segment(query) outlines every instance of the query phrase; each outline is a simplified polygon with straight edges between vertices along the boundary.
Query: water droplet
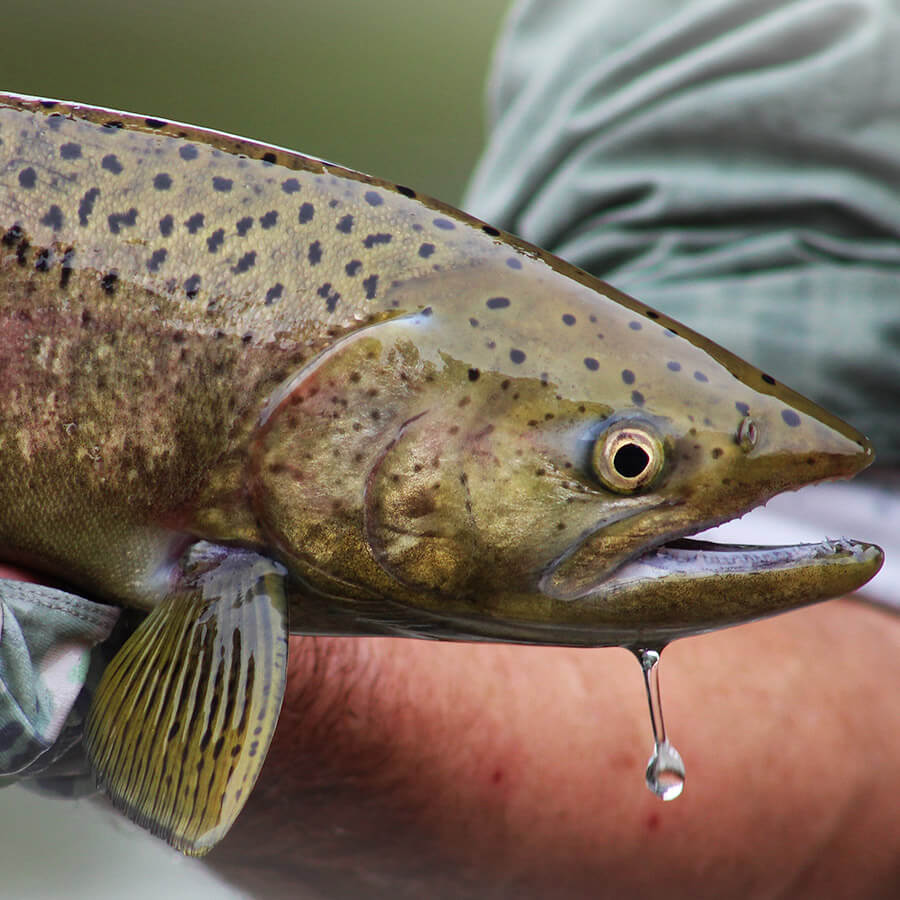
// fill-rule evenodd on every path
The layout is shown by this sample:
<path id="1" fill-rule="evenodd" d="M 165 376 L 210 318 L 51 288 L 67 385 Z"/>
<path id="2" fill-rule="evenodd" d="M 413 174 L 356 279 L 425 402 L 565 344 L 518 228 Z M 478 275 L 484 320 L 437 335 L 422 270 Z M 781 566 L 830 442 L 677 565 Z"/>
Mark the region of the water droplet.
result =
<path id="1" fill-rule="evenodd" d="M 648 702 L 655 747 L 646 769 L 646 782 L 651 791 L 665 801 L 673 800 L 682 794 L 685 781 L 685 768 L 679 752 L 667 739 L 663 717 L 659 684 L 658 671 L 661 649 L 634 649 L 634 653 L 641 665 Z"/>

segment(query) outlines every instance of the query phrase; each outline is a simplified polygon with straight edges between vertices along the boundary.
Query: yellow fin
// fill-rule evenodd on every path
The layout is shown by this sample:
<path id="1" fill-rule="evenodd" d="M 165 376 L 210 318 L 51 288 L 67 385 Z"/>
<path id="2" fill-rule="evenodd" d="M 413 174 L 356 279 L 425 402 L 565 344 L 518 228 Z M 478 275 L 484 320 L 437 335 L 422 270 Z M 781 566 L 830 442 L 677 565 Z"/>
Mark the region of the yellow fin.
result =
<path id="1" fill-rule="evenodd" d="M 202 856 L 222 839 L 245 803 L 264 761 L 280 711 L 286 676 L 288 624 L 281 566 L 251 552 L 198 543 L 193 550 L 181 583 L 144 621 L 109 664 L 95 696 L 85 731 L 85 748 L 101 787 L 124 814 L 186 854 Z"/>

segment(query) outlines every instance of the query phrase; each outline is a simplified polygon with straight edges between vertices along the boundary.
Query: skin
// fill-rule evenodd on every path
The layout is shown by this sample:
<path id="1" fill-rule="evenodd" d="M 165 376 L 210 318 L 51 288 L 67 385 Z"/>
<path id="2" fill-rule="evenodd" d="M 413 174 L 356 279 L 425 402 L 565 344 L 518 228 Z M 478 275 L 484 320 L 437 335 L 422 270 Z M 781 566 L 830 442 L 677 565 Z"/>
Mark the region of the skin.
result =
<path id="1" fill-rule="evenodd" d="M 661 880 L 670 898 L 890 898 L 900 886 L 900 845 L 895 798 L 884 777 L 896 767 L 896 736 L 900 727 L 900 619 L 873 607 L 838 600 L 770 620 L 674 643 L 664 654 L 663 689 L 669 730 L 688 763 L 688 784 L 681 799 L 665 805 L 645 792 L 640 778 L 650 742 L 637 664 L 623 651 L 439 644 L 384 639 L 292 638 L 291 666 L 284 712 L 260 780 L 244 812 L 209 864 L 247 892 L 260 898 L 385 897 L 647 897 Z"/>

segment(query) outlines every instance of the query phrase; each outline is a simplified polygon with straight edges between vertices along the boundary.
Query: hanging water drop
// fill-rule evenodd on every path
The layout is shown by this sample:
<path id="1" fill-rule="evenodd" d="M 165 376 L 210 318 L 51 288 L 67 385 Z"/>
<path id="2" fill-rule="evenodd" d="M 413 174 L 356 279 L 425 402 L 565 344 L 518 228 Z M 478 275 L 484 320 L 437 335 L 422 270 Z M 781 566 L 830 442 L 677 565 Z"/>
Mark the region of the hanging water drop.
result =
<path id="1" fill-rule="evenodd" d="M 654 741 L 654 751 L 648 763 L 646 774 L 646 782 L 651 791 L 664 801 L 675 800 L 683 791 L 685 779 L 685 768 L 679 752 L 667 739 L 663 717 L 659 684 L 658 669 L 661 649 L 634 649 L 634 653 L 641 665 L 648 702 Z"/>

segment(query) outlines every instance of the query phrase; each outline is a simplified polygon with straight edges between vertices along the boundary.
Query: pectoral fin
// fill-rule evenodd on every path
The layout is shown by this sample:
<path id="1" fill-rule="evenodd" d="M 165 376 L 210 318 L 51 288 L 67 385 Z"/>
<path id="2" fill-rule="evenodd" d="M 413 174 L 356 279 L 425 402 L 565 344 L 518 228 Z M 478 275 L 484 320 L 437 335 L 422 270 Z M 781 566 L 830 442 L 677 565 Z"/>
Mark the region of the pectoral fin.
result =
<path id="1" fill-rule="evenodd" d="M 193 550 L 178 588 L 153 610 L 109 664 L 93 702 L 85 734 L 85 747 L 101 786 L 124 813 L 183 852 L 197 856 L 205 854 L 225 835 L 246 801 L 264 761 L 280 711 L 286 677 L 288 624 L 281 566 L 248 551 L 199 544 Z"/>

